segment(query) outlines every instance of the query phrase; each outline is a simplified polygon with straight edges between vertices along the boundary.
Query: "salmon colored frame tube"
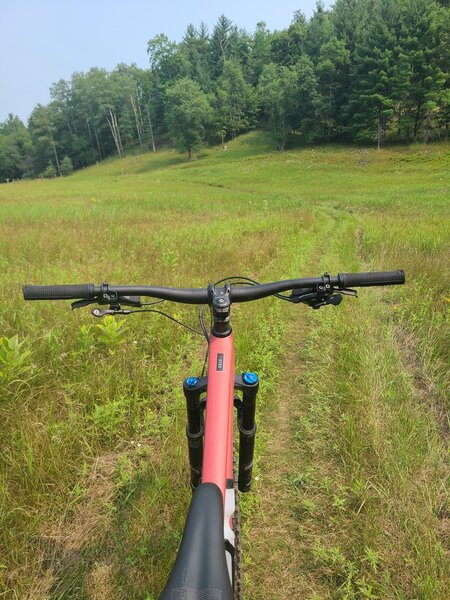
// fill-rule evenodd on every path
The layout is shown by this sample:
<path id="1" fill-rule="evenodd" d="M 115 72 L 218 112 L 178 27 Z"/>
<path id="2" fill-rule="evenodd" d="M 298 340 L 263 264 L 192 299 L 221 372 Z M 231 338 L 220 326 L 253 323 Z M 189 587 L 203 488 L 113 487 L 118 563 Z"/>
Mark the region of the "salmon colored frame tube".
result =
<path id="1" fill-rule="evenodd" d="M 202 483 L 215 483 L 220 489 L 225 500 L 226 480 L 233 478 L 233 421 L 234 399 L 234 357 L 233 334 L 223 338 L 210 336 L 206 410 L 205 421 L 204 448 L 202 475 Z"/>

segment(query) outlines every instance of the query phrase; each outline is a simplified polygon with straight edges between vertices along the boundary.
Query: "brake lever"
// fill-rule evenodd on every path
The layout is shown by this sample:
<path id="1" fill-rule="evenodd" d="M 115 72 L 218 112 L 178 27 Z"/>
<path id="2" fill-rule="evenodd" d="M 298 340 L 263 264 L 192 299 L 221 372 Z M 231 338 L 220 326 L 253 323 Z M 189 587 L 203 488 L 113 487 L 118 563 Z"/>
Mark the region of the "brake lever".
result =
<path id="1" fill-rule="evenodd" d="M 93 304 L 99 303 L 97 299 L 92 300 L 84 299 L 83 300 L 79 300 L 72 303 L 71 302 L 71 306 L 72 310 Z"/>

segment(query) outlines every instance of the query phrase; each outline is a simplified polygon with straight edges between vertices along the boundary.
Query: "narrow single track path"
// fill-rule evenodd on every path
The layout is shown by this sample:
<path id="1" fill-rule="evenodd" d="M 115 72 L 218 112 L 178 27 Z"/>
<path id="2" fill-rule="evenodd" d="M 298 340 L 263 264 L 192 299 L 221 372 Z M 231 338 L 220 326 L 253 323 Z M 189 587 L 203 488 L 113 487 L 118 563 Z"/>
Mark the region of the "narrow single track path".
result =
<path id="1" fill-rule="evenodd" d="M 297 477 L 309 469 L 295 441 L 295 423 L 301 414 L 302 366 L 298 361 L 298 346 L 305 342 L 306 319 L 301 308 L 288 323 L 289 336 L 286 336 L 284 359 L 280 366 L 280 373 L 284 374 L 271 403 L 260 418 L 260 424 L 267 438 L 263 454 L 259 458 L 259 480 L 255 487 L 256 505 L 247 522 L 247 530 L 244 537 L 245 577 L 245 600 L 280 599 L 308 599 L 321 588 L 320 581 L 313 581 L 311 571 L 304 566 L 309 561 L 307 543 L 303 538 L 301 522 L 298 517 L 298 493 L 296 487 Z"/>

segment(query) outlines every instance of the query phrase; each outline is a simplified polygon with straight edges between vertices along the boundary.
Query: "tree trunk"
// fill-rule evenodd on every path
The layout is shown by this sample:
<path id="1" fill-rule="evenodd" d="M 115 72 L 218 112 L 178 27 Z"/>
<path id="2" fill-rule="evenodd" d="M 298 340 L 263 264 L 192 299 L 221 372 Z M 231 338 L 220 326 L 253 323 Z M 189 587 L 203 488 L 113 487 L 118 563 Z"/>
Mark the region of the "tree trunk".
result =
<path id="1" fill-rule="evenodd" d="M 421 103 L 419 103 L 417 107 L 415 118 L 414 129 L 414 139 L 416 139 L 418 131 L 419 122 L 421 107 Z"/>
<path id="2" fill-rule="evenodd" d="M 331 140 L 330 139 L 331 133 L 331 125 L 332 105 L 332 100 L 333 96 L 332 89 L 332 84 L 330 84 L 329 89 L 328 108 L 329 112 L 328 114 L 327 135 L 327 141 Z"/>
<path id="3" fill-rule="evenodd" d="M 119 157 L 122 158 L 123 154 L 123 148 L 120 136 L 120 132 L 118 126 L 116 117 L 111 108 L 110 111 L 110 118 L 107 116 L 107 120 L 110 127 Z"/>
<path id="4" fill-rule="evenodd" d="M 116 115 L 114 115 L 115 120 L 115 124 L 120 147 L 122 155 L 123 157 L 124 153 L 123 145 L 122 143 L 120 131 L 118 124 Z"/>
<path id="5" fill-rule="evenodd" d="M 377 149 L 380 150 L 383 143 L 385 139 L 387 127 L 387 118 L 383 115 L 379 115 L 378 119 L 376 139 L 377 139 Z"/>
<path id="6" fill-rule="evenodd" d="M 74 136 L 74 134 L 71 127 L 70 120 L 68 117 L 67 119 L 66 119 L 69 132 L 69 133 L 72 139 Z"/>
<path id="7" fill-rule="evenodd" d="M 100 144 L 97 133 L 97 130 L 94 123 L 93 129 L 94 127 L 94 133 L 96 141 L 98 151 L 99 159 L 102 160 L 102 153 Z"/>
<path id="8" fill-rule="evenodd" d="M 87 125 L 88 131 L 89 136 L 91 144 L 93 142 L 91 129 L 90 124 L 90 122 L 87 114 L 85 112 L 85 117 Z"/>
<path id="9" fill-rule="evenodd" d="M 153 133 L 152 123 L 151 120 L 149 108 L 148 103 L 146 106 L 146 110 L 149 124 L 151 138 L 153 150 L 154 153 L 156 151 Z"/>
<path id="10" fill-rule="evenodd" d="M 56 163 L 58 172 L 60 176 L 62 176 L 61 167 L 60 169 L 60 164 L 57 152 L 56 147 L 52 134 L 50 134 L 52 144 L 54 152 L 55 158 Z"/>
<path id="11" fill-rule="evenodd" d="M 141 109 L 141 104 L 140 106 L 138 95 L 136 95 L 137 110 L 138 112 L 141 129 L 142 138 L 144 139 L 145 135 L 145 131 L 144 122 Z M 147 151 L 148 149 L 148 145 L 143 144 L 142 147 L 146 147 Z"/>
<path id="12" fill-rule="evenodd" d="M 222 39 L 219 39 L 219 43 L 222 55 L 222 58 L 225 63 L 226 58 L 224 44 L 223 46 Z"/>
<path id="13" fill-rule="evenodd" d="M 143 150 L 143 145 L 141 133 L 141 125 L 139 119 L 138 111 L 137 110 L 135 101 L 133 95 L 130 94 L 130 98 L 135 118 L 136 128 L 139 140 L 140 146 Z"/>

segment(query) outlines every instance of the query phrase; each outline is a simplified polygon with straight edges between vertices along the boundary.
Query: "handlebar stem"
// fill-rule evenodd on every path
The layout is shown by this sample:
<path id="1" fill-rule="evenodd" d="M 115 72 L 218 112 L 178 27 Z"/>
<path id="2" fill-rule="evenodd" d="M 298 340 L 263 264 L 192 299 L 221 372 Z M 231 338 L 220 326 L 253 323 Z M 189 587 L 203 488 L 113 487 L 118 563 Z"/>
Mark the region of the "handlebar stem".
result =
<path id="1" fill-rule="evenodd" d="M 213 320 L 212 334 L 216 337 L 226 337 L 231 334 L 232 330 L 230 324 L 230 312 L 231 304 L 230 295 L 231 287 L 229 282 L 222 287 L 217 287 L 211 284 L 208 287 L 208 297 L 209 303 L 212 308 Z"/>

